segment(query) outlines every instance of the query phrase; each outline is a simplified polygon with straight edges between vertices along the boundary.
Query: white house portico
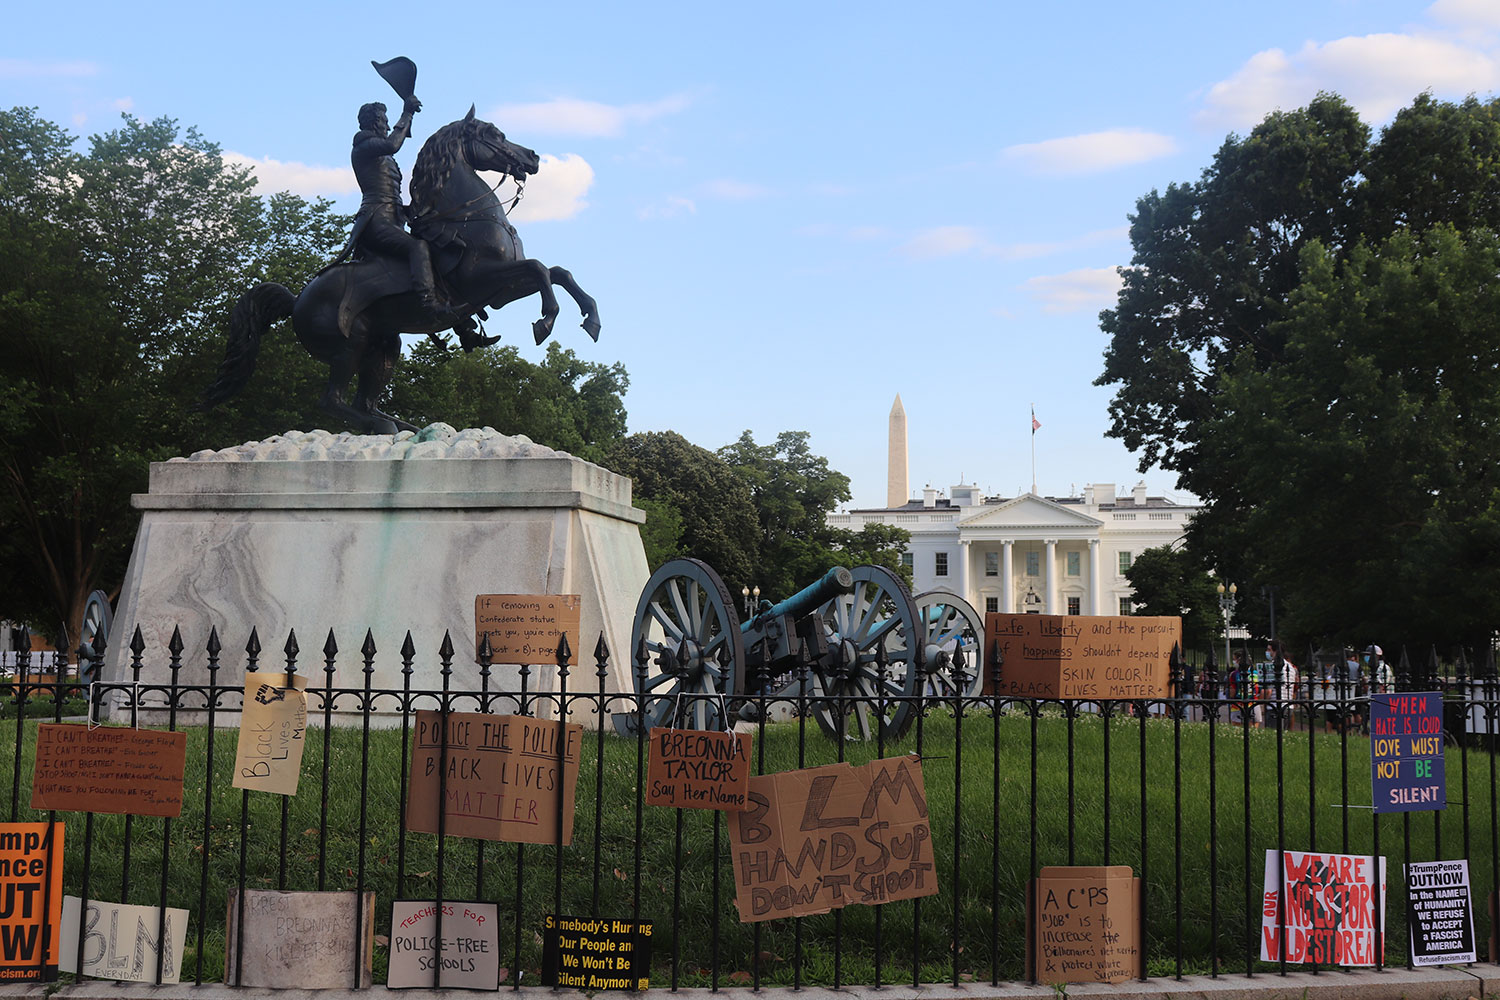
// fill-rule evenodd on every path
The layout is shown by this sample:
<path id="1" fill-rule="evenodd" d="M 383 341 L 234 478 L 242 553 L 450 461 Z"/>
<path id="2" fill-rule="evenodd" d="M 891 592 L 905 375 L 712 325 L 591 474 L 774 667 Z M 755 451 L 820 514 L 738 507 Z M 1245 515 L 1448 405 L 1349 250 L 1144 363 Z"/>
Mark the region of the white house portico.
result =
<path id="1" fill-rule="evenodd" d="M 947 499 L 929 487 L 921 498 L 896 507 L 860 509 L 829 516 L 829 524 L 858 531 L 866 523 L 885 523 L 908 529 L 911 539 L 906 557 L 917 592 L 941 588 L 958 593 L 981 611 L 1059 614 L 1129 614 L 1132 592 L 1126 573 L 1134 558 L 1146 549 L 1180 541 L 1188 518 L 1199 508 L 1148 494 L 1143 483 L 1119 497 L 1113 484 L 1092 484 L 1079 496 L 1056 498 L 1027 493 L 1013 498 L 982 497 L 977 487 L 964 483 L 951 487 Z"/>

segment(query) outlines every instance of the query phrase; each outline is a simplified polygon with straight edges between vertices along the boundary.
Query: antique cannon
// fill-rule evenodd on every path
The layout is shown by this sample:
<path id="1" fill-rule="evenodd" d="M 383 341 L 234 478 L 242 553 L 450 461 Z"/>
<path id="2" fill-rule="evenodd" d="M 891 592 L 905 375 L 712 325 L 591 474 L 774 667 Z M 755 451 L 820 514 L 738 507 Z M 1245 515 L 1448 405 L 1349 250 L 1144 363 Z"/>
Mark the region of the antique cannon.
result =
<path id="1" fill-rule="evenodd" d="M 960 644 L 977 649 L 979 631 L 971 608 L 966 619 L 953 595 L 937 594 L 919 610 L 901 579 L 881 566 L 833 567 L 818 581 L 778 604 L 766 601 L 742 624 L 730 593 L 710 566 L 695 559 L 676 559 L 664 564 L 649 580 L 638 604 L 632 634 L 637 694 L 644 696 L 644 709 L 614 715 L 619 731 L 633 735 L 638 724 L 723 729 L 727 720 L 753 716 L 762 707 L 806 707 L 826 733 L 851 739 L 873 739 L 879 726 L 887 740 L 900 738 L 912 721 L 918 686 L 937 697 L 952 694 L 949 659 Z"/>
<path id="2" fill-rule="evenodd" d="M 983 620 L 970 603 L 950 592 L 933 589 L 915 597 L 919 618 L 925 626 L 926 640 L 920 661 L 924 698 L 976 697 L 982 694 L 983 678 L 980 655 L 984 635 Z M 956 653 L 962 649 L 964 661 L 961 686 L 954 661 Z"/>

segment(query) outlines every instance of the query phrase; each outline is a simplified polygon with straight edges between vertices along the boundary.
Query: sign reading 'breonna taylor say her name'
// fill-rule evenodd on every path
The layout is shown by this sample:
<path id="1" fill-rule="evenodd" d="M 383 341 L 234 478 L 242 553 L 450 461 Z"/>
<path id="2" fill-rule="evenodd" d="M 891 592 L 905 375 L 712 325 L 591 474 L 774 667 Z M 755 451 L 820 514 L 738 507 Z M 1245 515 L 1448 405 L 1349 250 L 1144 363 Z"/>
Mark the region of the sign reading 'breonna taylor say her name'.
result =
<path id="1" fill-rule="evenodd" d="M 861 767 L 837 764 L 752 777 L 749 809 L 729 816 L 737 905 L 742 922 L 826 912 L 853 903 L 879 904 L 938 893 L 921 761 L 916 756 L 877 759 Z"/>
<path id="2" fill-rule="evenodd" d="M 1442 810 L 1446 805 L 1446 790 L 1443 741 L 1443 697 L 1439 691 L 1393 694 L 1373 694 L 1370 699 L 1370 738 L 1372 757 L 1372 782 L 1374 811 L 1378 813 Z"/>
<path id="3" fill-rule="evenodd" d="M 737 812 L 746 808 L 749 794 L 751 735 L 747 733 L 718 732 L 656 727 L 649 730 L 647 805 Z"/>

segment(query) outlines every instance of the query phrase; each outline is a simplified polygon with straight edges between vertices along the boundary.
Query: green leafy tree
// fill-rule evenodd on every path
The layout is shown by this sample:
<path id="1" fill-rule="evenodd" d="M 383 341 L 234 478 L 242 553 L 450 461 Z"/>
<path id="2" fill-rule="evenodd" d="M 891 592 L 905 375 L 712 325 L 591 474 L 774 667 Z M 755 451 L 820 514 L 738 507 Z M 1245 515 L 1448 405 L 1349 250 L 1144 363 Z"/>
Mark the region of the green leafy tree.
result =
<path id="1" fill-rule="evenodd" d="M 0 324 L 8 351 L 0 376 L 0 559 L 12 567 L 0 581 L 3 607 L 50 634 L 75 642 L 86 597 L 93 589 L 118 590 L 138 519 L 129 506 L 129 494 L 146 490 L 148 462 L 244 439 L 245 411 L 190 416 L 186 410 L 213 363 L 197 359 L 221 337 L 230 302 L 262 274 L 306 278 L 313 260 L 323 261 L 340 242 L 343 223 L 321 202 L 310 205 L 291 196 L 257 197 L 248 170 L 225 164 L 217 146 L 166 118 L 148 122 L 125 116 L 119 128 L 91 138 L 86 152 L 75 151 L 73 136 L 24 107 L 0 112 Z M 290 387 L 310 369 L 273 357 L 262 360 L 263 400 L 271 413 L 276 401 L 301 396 Z"/>
<path id="2" fill-rule="evenodd" d="M 1209 576 L 1201 561 L 1185 549 L 1163 546 L 1146 549 L 1135 558 L 1126 574 L 1134 593 L 1134 614 L 1153 616 L 1180 616 L 1183 622 L 1183 650 L 1206 651 L 1214 646 L 1215 639 L 1223 634 L 1223 622 L 1218 607 L 1217 583 Z"/>
<path id="3" fill-rule="evenodd" d="M 1304 109 L 1270 115 L 1246 136 L 1229 136 L 1199 180 L 1141 197 L 1131 218 L 1132 259 L 1115 307 L 1100 315 L 1110 340 L 1098 384 L 1114 386 L 1110 433 L 1139 454 L 1142 471 L 1159 463 L 1207 505 L 1191 529 L 1192 547 L 1252 594 L 1264 583 L 1279 586 L 1278 628 L 1295 643 L 1343 629 L 1378 628 L 1377 636 L 1421 625 L 1413 601 L 1380 604 L 1383 626 L 1358 612 L 1348 585 L 1353 576 L 1370 574 L 1389 582 L 1413 575 L 1416 549 L 1392 547 L 1412 511 L 1401 502 L 1351 490 L 1350 452 L 1315 447 L 1338 428 L 1348 406 L 1363 363 L 1383 378 L 1406 363 L 1388 350 L 1372 350 L 1362 363 L 1341 347 L 1322 356 L 1332 367 L 1316 387 L 1294 376 L 1304 357 L 1307 315 L 1339 327 L 1334 308 L 1357 309 L 1360 301 L 1337 293 L 1351 286 L 1375 294 L 1370 261 L 1406 251 L 1391 239 L 1401 234 L 1424 246 L 1432 226 L 1451 226 L 1460 242 L 1500 228 L 1500 195 L 1492 181 L 1500 153 L 1500 102 L 1471 99 L 1455 105 L 1420 96 L 1374 137 L 1349 105 L 1336 95 L 1321 94 Z M 1402 433 L 1376 434 L 1370 425 L 1360 477 L 1387 483 L 1386 467 L 1403 468 L 1402 456 L 1428 433 L 1404 416 Z M 1444 524 L 1420 518 L 1430 560 L 1460 552 L 1451 539 L 1462 538 L 1488 507 L 1467 493 L 1468 508 L 1444 506 L 1456 521 Z M 1429 339 L 1428 350 L 1445 356 L 1433 372 L 1470 367 L 1458 341 L 1412 314 L 1419 302 L 1387 304 Z M 1244 395 L 1251 384 L 1274 409 L 1263 422 L 1241 416 L 1256 409 Z M 1476 421 L 1450 424 L 1457 435 L 1485 436 Z M 1429 275 L 1433 293 L 1467 295 L 1478 289 L 1452 289 Z M 1385 520 L 1363 518 L 1364 504 L 1387 508 Z M 1368 532 L 1361 547 L 1349 527 L 1356 521 Z M 1382 491 L 1402 495 L 1417 487 L 1403 483 Z M 1426 309 L 1458 309 L 1461 303 L 1425 303 Z M 1280 541 L 1300 537 L 1300 549 Z M 1466 562 L 1447 562 L 1449 573 Z"/>
<path id="4" fill-rule="evenodd" d="M 540 365 L 522 358 L 516 348 L 507 346 L 468 353 L 447 349 L 427 338 L 416 343 L 397 363 L 390 393 L 390 412 L 420 426 L 439 421 L 458 427 L 492 427 L 506 434 L 523 434 L 537 442 L 598 463 L 624 435 L 627 421 L 622 398 L 630 383 L 623 365 L 588 362 L 553 341 Z"/>

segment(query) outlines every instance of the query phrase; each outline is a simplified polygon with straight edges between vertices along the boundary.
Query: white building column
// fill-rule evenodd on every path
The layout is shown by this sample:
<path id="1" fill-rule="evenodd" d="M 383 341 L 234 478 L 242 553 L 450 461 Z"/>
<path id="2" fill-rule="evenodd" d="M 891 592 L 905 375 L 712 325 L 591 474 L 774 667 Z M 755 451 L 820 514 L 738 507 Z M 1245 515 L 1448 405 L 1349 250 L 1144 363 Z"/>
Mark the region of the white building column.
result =
<path id="1" fill-rule="evenodd" d="M 1092 537 L 1089 541 L 1089 579 L 1088 590 L 1090 597 L 1090 615 L 1100 615 L 1104 613 L 1100 606 L 1100 540 Z"/>
<path id="2" fill-rule="evenodd" d="M 1055 561 L 1057 540 L 1053 539 L 1045 539 L 1045 613 L 1051 615 L 1058 614 L 1057 607 Z"/>
<path id="3" fill-rule="evenodd" d="M 971 553 L 971 541 L 960 539 L 959 544 L 959 576 L 957 590 L 957 595 L 966 602 L 970 602 L 970 578 L 972 570 L 970 563 Z"/>
<path id="4" fill-rule="evenodd" d="M 1013 540 L 1005 538 L 1002 542 L 1000 611 L 1006 613 L 1014 613 L 1013 599 L 1014 591 L 1013 568 Z"/>

